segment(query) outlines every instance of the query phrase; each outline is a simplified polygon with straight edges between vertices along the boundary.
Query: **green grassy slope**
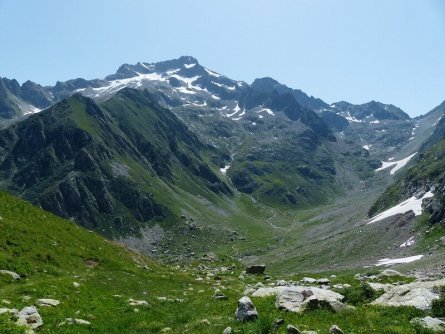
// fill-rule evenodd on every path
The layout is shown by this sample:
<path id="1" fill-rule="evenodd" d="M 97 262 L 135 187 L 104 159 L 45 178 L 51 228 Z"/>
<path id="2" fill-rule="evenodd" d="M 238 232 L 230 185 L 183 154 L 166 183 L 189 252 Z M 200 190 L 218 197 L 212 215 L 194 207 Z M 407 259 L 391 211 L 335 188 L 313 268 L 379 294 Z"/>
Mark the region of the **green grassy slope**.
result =
<path id="1" fill-rule="evenodd" d="M 352 274 L 339 275 L 333 282 L 351 283 L 355 292 L 353 301 L 358 298 L 357 309 L 337 314 L 322 310 L 299 315 L 276 310 L 273 298 L 253 298 L 261 319 L 252 323 L 239 323 L 233 318 L 237 302 L 247 285 L 261 281 L 268 283 L 260 276 L 247 276 L 243 279 L 238 278 L 243 268 L 229 258 L 221 258 L 215 262 L 200 261 L 186 267 L 171 267 L 159 265 L 95 234 L 4 193 L 0 193 L 0 268 L 14 271 L 21 275 L 21 279 L 15 281 L 4 275 L 0 275 L 0 299 L 4 307 L 19 308 L 35 304 L 37 298 L 52 298 L 60 301 L 60 305 L 48 308 L 38 307 L 44 323 L 38 333 L 158 333 L 168 327 L 171 333 L 221 333 L 226 326 L 230 326 L 239 333 L 273 333 L 272 326 L 275 319 L 280 318 L 303 329 L 318 330 L 319 333 L 326 334 L 332 324 L 338 324 L 345 332 L 364 333 L 416 333 L 408 320 L 425 313 L 411 308 L 383 308 L 361 305 L 358 282 L 352 278 Z M 0 320 L 0 330 L 4 333 L 22 333 L 7 315 L 1 315 Z M 60 325 L 67 317 L 88 320 L 91 325 Z M 129 306 L 129 298 L 148 301 L 146 306 Z M 217 289 L 227 296 L 227 300 L 217 300 L 212 297 Z M 294 274 L 286 279 L 300 279 L 303 274 Z M 276 333 L 284 333 L 286 328 L 282 327 Z M 75 288 L 74 282 L 81 284 Z"/>
<path id="2" fill-rule="evenodd" d="M 174 205 L 175 187 L 192 196 L 200 195 L 210 201 L 215 200 L 215 194 L 231 196 L 231 190 L 213 171 L 211 160 L 218 155 L 217 151 L 203 144 L 169 111 L 154 103 L 146 92 L 124 89 L 101 107 L 90 99 L 77 95 L 62 101 L 51 108 L 29 118 L 0 132 L 0 160 L 1 187 L 65 218 L 72 218 L 84 226 L 111 237 L 138 233 L 139 228 L 152 221 L 167 221 L 178 215 L 180 210 Z"/>

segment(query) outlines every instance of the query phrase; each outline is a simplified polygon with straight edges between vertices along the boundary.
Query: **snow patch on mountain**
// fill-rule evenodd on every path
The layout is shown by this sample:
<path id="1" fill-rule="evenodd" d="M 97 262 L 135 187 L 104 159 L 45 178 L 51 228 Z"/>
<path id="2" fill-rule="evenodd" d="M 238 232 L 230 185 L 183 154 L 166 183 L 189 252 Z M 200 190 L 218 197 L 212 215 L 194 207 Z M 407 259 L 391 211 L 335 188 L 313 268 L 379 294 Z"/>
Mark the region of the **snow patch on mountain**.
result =
<path id="1" fill-rule="evenodd" d="M 226 165 L 225 167 L 221 168 L 220 167 L 220 172 L 225 175 L 226 175 L 227 172 L 230 167 L 230 165 Z"/>
<path id="2" fill-rule="evenodd" d="M 403 159 L 396 161 L 394 161 L 382 162 L 382 166 L 379 168 L 375 170 L 377 172 L 388 168 L 392 166 L 395 166 L 391 169 L 390 174 L 392 175 L 405 166 L 410 160 L 412 158 L 418 153 L 416 152 L 411 155 Z"/>
<path id="3" fill-rule="evenodd" d="M 32 105 L 29 105 L 28 110 L 23 113 L 23 115 L 29 115 L 41 112 L 43 110 L 41 109 L 40 109 Z"/>
<path id="4" fill-rule="evenodd" d="M 222 84 L 212 81 L 212 83 L 219 87 L 226 89 L 231 91 L 236 89 L 236 87 L 234 86 L 229 86 Z"/>
<path id="5" fill-rule="evenodd" d="M 264 108 L 264 107 L 258 111 L 256 112 L 258 113 L 265 112 L 270 115 L 275 116 L 275 114 L 271 109 L 267 108 Z"/>
<path id="6" fill-rule="evenodd" d="M 374 265 L 376 266 L 389 265 L 393 264 L 408 263 L 419 260 L 424 256 L 422 255 L 421 255 L 410 256 L 412 257 L 399 258 L 391 259 L 387 258 L 379 260 L 377 264 Z"/>
<path id="7" fill-rule="evenodd" d="M 362 121 L 351 116 L 349 111 L 347 115 L 345 118 L 347 120 L 351 122 L 363 123 L 362 122 Z"/>
<path id="8" fill-rule="evenodd" d="M 203 69 L 210 75 L 214 77 L 221 77 L 221 75 L 206 68 Z"/>
<path id="9" fill-rule="evenodd" d="M 405 242 L 400 245 L 401 248 L 408 247 L 412 246 L 414 244 L 415 240 L 414 241 L 414 236 L 411 237 Z"/>
<path id="10" fill-rule="evenodd" d="M 369 151 L 373 145 L 371 144 L 369 145 L 363 145 L 362 147 L 367 150 Z"/>
<path id="11" fill-rule="evenodd" d="M 373 217 L 367 224 L 375 223 L 376 222 L 387 218 L 395 215 L 402 214 L 406 213 L 412 210 L 416 216 L 422 214 L 422 203 L 424 199 L 430 198 L 435 195 L 430 191 L 426 193 L 420 198 L 417 198 L 414 196 L 395 206 Z"/>

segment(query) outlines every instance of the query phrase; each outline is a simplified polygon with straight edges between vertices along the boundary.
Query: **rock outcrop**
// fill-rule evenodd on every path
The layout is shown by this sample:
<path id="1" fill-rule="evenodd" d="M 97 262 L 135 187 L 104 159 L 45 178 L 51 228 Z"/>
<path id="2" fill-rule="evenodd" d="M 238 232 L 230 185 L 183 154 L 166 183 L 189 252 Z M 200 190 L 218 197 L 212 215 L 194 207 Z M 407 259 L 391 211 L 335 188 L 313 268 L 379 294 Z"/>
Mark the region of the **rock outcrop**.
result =
<path id="1" fill-rule="evenodd" d="M 238 307 L 235 313 L 236 319 L 240 321 L 249 321 L 256 320 L 258 317 L 258 313 L 254 305 L 250 299 L 249 297 L 243 296 L 238 302 Z"/>
<path id="2" fill-rule="evenodd" d="M 395 306 L 413 306 L 422 310 L 427 310 L 431 308 L 432 301 L 440 298 L 437 288 L 441 286 L 445 286 L 445 279 L 435 281 L 417 282 L 395 286 L 385 285 L 385 293 L 371 303 L 372 305 Z"/>
<path id="3" fill-rule="evenodd" d="M 424 318 L 415 318 L 411 320 L 411 324 L 419 326 L 425 329 L 431 330 L 432 331 L 441 333 L 445 333 L 445 321 L 442 320 L 437 318 L 433 318 L 428 316 Z"/>
<path id="4" fill-rule="evenodd" d="M 24 307 L 17 315 L 18 317 L 16 324 L 19 326 L 23 326 L 32 329 L 36 329 L 42 326 L 43 325 L 43 321 L 40 315 L 37 310 L 34 306 Z"/>

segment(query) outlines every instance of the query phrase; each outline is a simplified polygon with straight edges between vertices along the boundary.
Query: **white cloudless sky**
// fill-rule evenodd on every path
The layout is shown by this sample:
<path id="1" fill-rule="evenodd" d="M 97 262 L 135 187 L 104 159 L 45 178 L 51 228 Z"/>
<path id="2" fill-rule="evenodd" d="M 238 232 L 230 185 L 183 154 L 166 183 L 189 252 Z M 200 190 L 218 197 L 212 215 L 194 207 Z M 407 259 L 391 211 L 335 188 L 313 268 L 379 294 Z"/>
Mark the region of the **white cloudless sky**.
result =
<path id="1" fill-rule="evenodd" d="M 88 79 L 101 78 L 114 73 L 122 63 L 153 62 L 175 58 L 184 55 L 194 56 L 205 66 L 232 78 L 250 83 L 257 77 L 269 76 L 293 88 L 298 88 L 329 103 L 345 100 L 352 103 L 363 103 L 374 100 L 397 105 L 413 116 L 426 113 L 445 99 L 445 0 L 226 0 L 222 1 L 184 0 L 0 0 L 0 76 L 17 79 L 21 83 L 29 79 L 44 85 L 52 85 L 56 82 L 81 77 Z"/>

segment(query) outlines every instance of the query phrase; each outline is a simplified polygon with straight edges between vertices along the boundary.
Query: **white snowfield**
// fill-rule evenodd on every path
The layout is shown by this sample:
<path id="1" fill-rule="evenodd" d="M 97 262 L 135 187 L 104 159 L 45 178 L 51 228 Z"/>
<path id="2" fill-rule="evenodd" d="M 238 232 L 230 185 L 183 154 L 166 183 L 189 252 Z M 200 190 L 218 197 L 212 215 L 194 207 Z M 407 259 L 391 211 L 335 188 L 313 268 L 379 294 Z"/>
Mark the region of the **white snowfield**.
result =
<path id="1" fill-rule="evenodd" d="M 420 259 L 424 256 L 422 255 L 416 255 L 411 257 L 399 258 L 391 259 L 387 258 L 379 260 L 377 261 L 379 262 L 374 265 L 376 266 L 389 265 L 394 264 L 405 263 L 409 263 Z"/>
<path id="2" fill-rule="evenodd" d="M 407 200 L 379 214 L 373 217 L 367 224 L 370 224 L 398 214 L 403 214 L 411 210 L 413 211 L 416 216 L 420 215 L 422 212 L 422 203 L 424 199 L 433 197 L 435 195 L 430 191 L 426 193 L 420 198 L 413 196 Z"/>
<path id="3" fill-rule="evenodd" d="M 348 115 L 344 117 L 344 118 L 350 122 L 353 122 L 362 123 L 362 120 L 356 119 L 356 118 L 351 116 L 349 111 L 348 114 Z"/>
<path id="4" fill-rule="evenodd" d="M 220 172 L 225 175 L 226 175 L 227 171 L 230 167 L 230 165 L 226 165 L 225 167 L 221 168 L 220 167 Z"/>
<path id="5" fill-rule="evenodd" d="M 418 152 L 416 152 L 411 155 L 403 159 L 396 161 L 394 161 L 382 162 L 382 166 L 374 171 L 376 171 L 376 172 L 387 169 L 388 168 L 392 166 L 395 166 L 391 169 L 390 174 L 393 175 L 399 170 L 405 166 L 417 153 Z"/>
<path id="6" fill-rule="evenodd" d="M 414 244 L 415 240 L 413 236 L 411 237 L 405 242 L 400 245 L 401 248 L 408 247 L 412 246 Z"/>
<path id="7" fill-rule="evenodd" d="M 41 109 L 40 109 L 32 105 L 30 105 L 28 111 L 24 112 L 24 115 L 27 115 L 41 112 L 43 110 Z"/>

